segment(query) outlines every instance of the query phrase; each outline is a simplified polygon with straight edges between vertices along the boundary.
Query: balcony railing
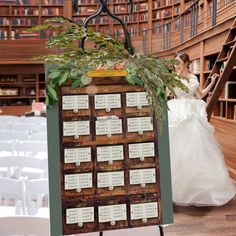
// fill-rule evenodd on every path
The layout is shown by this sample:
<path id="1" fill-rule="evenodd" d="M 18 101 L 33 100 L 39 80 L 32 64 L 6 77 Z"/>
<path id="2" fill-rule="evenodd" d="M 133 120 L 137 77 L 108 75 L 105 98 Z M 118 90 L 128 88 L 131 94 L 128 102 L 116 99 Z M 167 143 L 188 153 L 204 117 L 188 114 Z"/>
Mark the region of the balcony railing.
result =
<path id="1" fill-rule="evenodd" d="M 209 4 L 208 9 L 204 12 L 203 6 L 199 5 L 199 0 L 196 0 L 192 5 L 188 7 L 185 11 L 175 18 L 174 20 L 164 24 L 156 26 L 153 30 L 152 43 L 152 53 L 154 53 L 169 49 L 177 46 L 191 39 L 197 35 L 214 27 L 219 24 L 236 15 L 236 0 L 212 0 Z M 144 54 L 147 51 L 143 50 Z"/>

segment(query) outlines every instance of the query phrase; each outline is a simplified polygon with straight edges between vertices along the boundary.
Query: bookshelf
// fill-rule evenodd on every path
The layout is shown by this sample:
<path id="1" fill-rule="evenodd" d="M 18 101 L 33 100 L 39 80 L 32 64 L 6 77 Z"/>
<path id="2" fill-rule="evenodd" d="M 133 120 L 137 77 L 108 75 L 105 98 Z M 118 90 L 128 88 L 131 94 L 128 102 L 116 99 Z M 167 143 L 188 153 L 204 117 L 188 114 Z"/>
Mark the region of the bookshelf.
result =
<path id="1" fill-rule="evenodd" d="M 137 31 L 143 30 L 149 28 L 148 16 L 149 10 L 149 4 L 148 0 L 134 0 L 133 14 L 131 15 L 129 14 L 130 6 L 128 0 L 115 0 L 111 2 L 108 2 L 108 6 L 111 12 L 116 13 L 114 14 L 123 20 L 129 32 L 131 37 L 137 37 L 141 35 L 141 33 Z M 110 34 L 118 38 L 123 38 L 123 30 L 119 23 L 111 18 L 104 14 L 94 19 L 93 19 L 89 26 L 90 27 L 101 32 Z M 73 14 L 73 20 L 78 23 L 82 23 L 85 18 L 94 13 L 99 9 L 99 3 L 95 0 L 79 0 L 79 11 L 77 14 Z"/>
<path id="2" fill-rule="evenodd" d="M 220 97 L 216 107 L 213 113 L 213 117 L 216 118 L 224 119 L 236 122 L 236 66 L 235 66 L 232 71 L 229 79 L 226 83 L 225 87 Z M 205 82 L 208 77 L 217 58 L 218 54 L 219 53 L 213 53 L 209 55 L 205 55 L 203 59 L 204 61 L 203 79 L 205 84 Z M 222 65 L 220 71 L 222 72 L 224 68 L 224 61 L 222 61 Z"/>
<path id="3" fill-rule="evenodd" d="M 47 19 L 51 17 L 58 16 L 63 16 L 64 8 L 64 0 L 9 0 L 0 2 L 0 40 L 7 40 L 12 39 L 10 40 L 23 39 L 39 39 L 44 38 L 50 36 L 48 32 L 40 34 L 41 33 L 28 33 L 27 30 L 33 26 L 43 23 Z"/>
<path id="4" fill-rule="evenodd" d="M 152 24 L 155 28 L 153 31 L 154 36 L 163 32 L 163 28 L 162 25 L 163 25 L 174 20 L 174 18 L 178 16 L 181 12 L 181 4 L 179 0 L 154 0 L 152 3 Z M 178 26 L 175 26 L 173 30 L 172 28 L 171 30 L 178 31 Z"/>
<path id="5" fill-rule="evenodd" d="M 39 102 L 43 102 L 45 99 L 45 81 L 44 70 L 43 66 L 39 64 L 18 65 L 0 64 L 0 106 L 3 113 L 1 114 L 16 115 L 22 115 L 26 112 L 31 110 L 31 105 L 33 101 Z"/>

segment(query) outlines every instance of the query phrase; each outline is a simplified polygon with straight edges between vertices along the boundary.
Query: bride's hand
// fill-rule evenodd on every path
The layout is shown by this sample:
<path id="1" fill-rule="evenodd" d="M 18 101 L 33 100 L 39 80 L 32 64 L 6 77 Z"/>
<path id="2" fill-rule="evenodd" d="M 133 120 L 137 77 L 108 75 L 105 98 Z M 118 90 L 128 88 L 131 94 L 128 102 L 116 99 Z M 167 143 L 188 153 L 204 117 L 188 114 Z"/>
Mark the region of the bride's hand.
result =
<path id="1" fill-rule="evenodd" d="M 219 74 L 216 73 L 212 75 L 214 76 L 211 77 L 211 83 L 214 84 L 216 83 L 217 78 L 219 78 Z"/>

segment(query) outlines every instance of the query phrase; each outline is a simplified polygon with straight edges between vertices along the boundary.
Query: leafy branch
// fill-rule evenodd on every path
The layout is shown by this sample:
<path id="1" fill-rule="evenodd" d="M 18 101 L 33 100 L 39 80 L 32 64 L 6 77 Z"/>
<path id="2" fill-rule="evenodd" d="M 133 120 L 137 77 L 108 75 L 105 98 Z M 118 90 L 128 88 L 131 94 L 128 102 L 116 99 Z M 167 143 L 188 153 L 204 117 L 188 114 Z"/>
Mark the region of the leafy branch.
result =
<path id="1" fill-rule="evenodd" d="M 36 57 L 35 59 L 44 60 L 46 64 L 50 64 L 54 65 L 48 72 L 46 84 L 46 102 L 47 106 L 52 107 L 54 103 L 58 98 L 57 91 L 59 87 L 69 80 L 71 81 L 71 88 L 81 87 L 86 86 L 91 79 L 87 77 L 86 73 L 90 70 L 103 69 L 110 69 L 118 65 L 123 69 L 127 69 L 128 73 L 125 79 L 129 84 L 136 85 L 141 85 L 145 87 L 152 112 L 158 120 L 161 128 L 163 120 L 163 105 L 166 100 L 166 86 L 174 95 L 174 88 L 178 87 L 185 91 L 188 91 L 187 87 L 181 83 L 176 74 L 170 72 L 177 60 L 173 60 L 156 59 L 150 55 L 146 56 L 137 54 L 131 55 L 129 54 L 122 43 L 107 35 L 83 27 L 73 22 L 71 22 L 65 18 L 58 17 L 46 21 L 44 25 L 40 25 L 32 28 L 31 31 L 51 30 L 56 32 L 56 36 L 50 38 L 46 44 L 46 48 L 57 48 L 60 53 Z M 83 50 L 78 47 L 78 41 L 84 38 L 94 45 L 94 49 L 89 49 Z"/>

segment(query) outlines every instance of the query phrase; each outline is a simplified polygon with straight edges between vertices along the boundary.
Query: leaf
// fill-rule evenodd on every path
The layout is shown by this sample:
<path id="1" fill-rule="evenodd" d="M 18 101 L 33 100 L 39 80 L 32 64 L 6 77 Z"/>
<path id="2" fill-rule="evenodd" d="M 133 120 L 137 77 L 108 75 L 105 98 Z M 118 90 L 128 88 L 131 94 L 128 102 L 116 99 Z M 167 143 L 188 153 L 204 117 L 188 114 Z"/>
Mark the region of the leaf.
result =
<path id="1" fill-rule="evenodd" d="M 48 84 L 47 88 L 49 97 L 52 97 L 54 101 L 55 100 L 58 100 L 57 92 L 56 91 L 52 86 Z"/>
<path id="2" fill-rule="evenodd" d="M 132 77 L 133 81 L 134 79 L 135 84 L 142 86 L 143 84 L 142 80 L 138 77 Z"/>
<path id="3" fill-rule="evenodd" d="M 83 87 L 84 86 L 81 81 L 82 80 L 79 79 L 75 80 L 71 85 L 72 90 L 73 89 L 79 87 L 77 86 Z"/>
<path id="4" fill-rule="evenodd" d="M 131 77 L 127 76 L 126 79 L 126 81 L 130 84 L 135 85 L 135 82 Z"/>
<path id="5" fill-rule="evenodd" d="M 75 77 L 79 74 L 79 70 L 76 68 L 72 69 L 70 72 L 70 76 L 74 78 Z"/>
<path id="6" fill-rule="evenodd" d="M 69 71 L 65 71 L 64 73 L 60 78 L 59 82 L 59 86 L 61 86 L 67 79 L 69 75 Z"/>
<path id="7" fill-rule="evenodd" d="M 60 76 L 61 72 L 57 70 L 55 70 L 51 71 L 48 75 L 48 78 L 54 79 Z"/>

